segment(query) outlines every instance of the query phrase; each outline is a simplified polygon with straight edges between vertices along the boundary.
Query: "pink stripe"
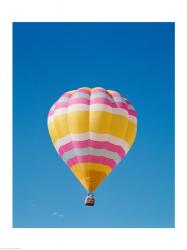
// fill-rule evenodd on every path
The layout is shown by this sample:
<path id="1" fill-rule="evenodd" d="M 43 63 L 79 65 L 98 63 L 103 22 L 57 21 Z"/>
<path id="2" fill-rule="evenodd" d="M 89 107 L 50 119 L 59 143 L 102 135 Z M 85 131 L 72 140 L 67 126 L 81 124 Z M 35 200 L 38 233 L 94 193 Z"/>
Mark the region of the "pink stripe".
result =
<path id="1" fill-rule="evenodd" d="M 55 108 L 55 109 L 67 107 L 75 104 L 85 104 L 89 105 L 90 103 L 90 101 L 88 99 L 84 98 L 76 98 L 72 99 L 68 102 L 57 102 Z"/>
<path id="2" fill-rule="evenodd" d="M 87 155 L 85 156 L 76 156 L 68 160 L 67 163 L 70 168 L 74 165 L 78 163 L 88 163 L 86 162 L 95 163 L 100 163 L 108 166 L 112 168 L 112 169 L 115 168 L 116 164 L 116 162 L 114 160 L 107 158 L 103 156 L 97 156 Z"/>
<path id="3" fill-rule="evenodd" d="M 128 110 L 130 116 L 131 115 L 136 117 L 137 115 L 137 114 L 135 110 Z"/>
<path id="4" fill-rule="evenodd" d="M 56 103 L 58 102 L 55 102 L 52 106 L 48 113 L 48 117 L 53 115 L 55 111 L 56 107 Z"/>
<path id="5" fill-rule="evenodd" d="M 90 95 L 91 94 L 91 90 L 83 88 L 78 89 L 75 93 L 85 93 Z"/>
<path id="6" fill-rule="evenodd" d="M 54 114 L 54 110 L 50 110 L 48 114 L 48 117 L 53 115 Z"/>
<path id="7" fill-rule="evenodd" d="M 110 106 L 112 108 L 120 108 L 128 111 L 129 114 L 132 115 L 136 117 L 136 111 L 134 110 L 128 110 L 128 108 L 127 103 L 121 102 L 116 102 L 112 103 L 112 102 L 105 98 L 91 98 L 90 100 L 85 98 L 75 98 L 67 102 L 56 102 L 55 106 L 55 110 L 50 110 L 48 114 L 48 116 L 49 116 L 53 115 L 56 109 L 62 108 L 66 108 L 72 105 L 77 104 L 84 104 L 89 105 L 100 104 L 104 104 Z"/>
<path id="8" fill-rule="evenodd" d="M 90 104 L 105 104 L 113 108 L 122 108 L 127 110 L 127 104 L 126 104 L 122 102 L 116 102 L 112 103 L 112 102 L 105 98 L 95 98 L 90 100 Z"/>
<path id="9" fill-rule="evenodd" d="M 68 106 L 75 104 L 85 104 L 89 105 L 90 104 L 90 100 L 85 98 L 74 98 L 68 102 L 69 105 Z"/>
<path id="10" fill-rule="evenodd" d="M 61 108 L 68 107 L 68 104 L 63 103 L 59 103 L 56 108 L 55 110 L 50 110 L 48 114 L 48 117 L 53 115 L 56 109 Z M 134 110 L 128 110 L 129 115 L 135 116 L 136 118 L 137 114 L 135 110 Z"/>
<path id="11" fill-rule="evenodd" d="M 66 107 L 76 104 L 84 104 L 88 105 L 97 104 L 105 104 L 113 108 L 122 108 L 127 110 L 127 104 L 122 102 L 116 102 L 112 103 L 112 102 L 105 98 L 95 98 L 88 100 L 90 99 L 82 98 L 75 98 L 73 99 L 68 102 L 57 102 L 56 104 L 56 108 L 55 106 L 56 110 L 58 108 Z"/>
<path id="12" fill-rule="evenodd" d="M 132 103 L 126 99 L 127 100 L 125 100 L 128 105 L 132 105 Z"/>
<path id="13" fill-rule="evenodd" d="M 106 90 L 103 88 L 95 88 L 91 90 L 91 93 L 95 93 L 102 92 L 107 94 L 110 95 L 110 93 Z"/>
<path id="14" fill-rule="evenodd" d="M 72 93 L 69 93 L 67 92 L 65 93 L 59 98 L 64 97 L 71 97 L 72 95 Z"/>
<path id="15" fill-rule="evenodd" d="M 122 97 L 123 99 L 123 96 L 117 92 L 110 92 L 110 94 L 114 97 Z"/>
<path id="16" fill-rule="evenodd" d="M 57 102 L 56 105 L 55 109 L 61 108 L 68 107 L 68 103 L 70 102 Z"/>
<path id="17" fill-rule="evenodd" d="M 121 158 L 123 158 L 125 154 L 125 152 L 121 146 L 115 145 L 109 142 L 105 141 L 99 142 L 101 141 L 96 141 L 88 139 L 89 140 L 79 141 L 72 141 L 64 145 L 62 145 L 59 149 L 59 153 L 61 156 L 66 152 L 73 149 L 74 148 L 85 148 L 90 147 L 98 149 L 105 149 L 110 151 L 112 152 L 110 153 L 115 152 L 119 154 Z"/>

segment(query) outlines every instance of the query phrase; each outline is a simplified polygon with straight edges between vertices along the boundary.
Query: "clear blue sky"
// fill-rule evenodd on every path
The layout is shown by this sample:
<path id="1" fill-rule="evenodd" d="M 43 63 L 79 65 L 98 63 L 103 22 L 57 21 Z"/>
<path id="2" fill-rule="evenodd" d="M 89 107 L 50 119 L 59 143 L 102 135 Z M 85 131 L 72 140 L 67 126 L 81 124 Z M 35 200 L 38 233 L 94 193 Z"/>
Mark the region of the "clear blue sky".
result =
<path id="1" fill-rule="evenodd" d="M 13 227 L 55 227 L 112 227 L 174 227 L 174 23 L 13 23 L 13 76 L 14 94 L 13 98 L 14 110 L 14 137 L 13 192 Z M 138 113 L 138 131 L 135 143 L 125 159 L 118 166 L 105 180 L 96 191 L 96 205 L 92 207 L 84 207 L 84 201 L 86 192 L 57 154 L 50 140 L 47 127 L 47 118 L 48 110 L 54 102 L 63 92 L 84 86 L 94 87 L 98 86 L 119 91 L 133 103 Z"/>

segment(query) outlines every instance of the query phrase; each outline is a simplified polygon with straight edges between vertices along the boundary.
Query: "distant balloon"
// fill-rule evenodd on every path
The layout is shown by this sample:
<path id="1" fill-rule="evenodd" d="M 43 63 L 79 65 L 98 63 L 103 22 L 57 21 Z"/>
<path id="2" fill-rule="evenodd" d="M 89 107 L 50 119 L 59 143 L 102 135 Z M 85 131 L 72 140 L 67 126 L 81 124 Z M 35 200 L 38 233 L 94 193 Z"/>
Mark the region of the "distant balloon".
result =
<path id="1" fill-rule="evenodd" d="M 111 90 L 106 90 L 100 87 L 92 88 L 83 87 L 76 90 L 69 91 L 65 93 L 54 103 L 49 112 L 48 117 L 48 127 L 50 136 L 57 152 L 88 192 L 88 195 L 85 204 L 90 206 L 94 205 L 95 200 L 92 193 L 106 177 L 118 164 L 127 154 L 135 139 L 137 128 L 137 119 L 136 112 L 132 104 L 118 92 Z"/>

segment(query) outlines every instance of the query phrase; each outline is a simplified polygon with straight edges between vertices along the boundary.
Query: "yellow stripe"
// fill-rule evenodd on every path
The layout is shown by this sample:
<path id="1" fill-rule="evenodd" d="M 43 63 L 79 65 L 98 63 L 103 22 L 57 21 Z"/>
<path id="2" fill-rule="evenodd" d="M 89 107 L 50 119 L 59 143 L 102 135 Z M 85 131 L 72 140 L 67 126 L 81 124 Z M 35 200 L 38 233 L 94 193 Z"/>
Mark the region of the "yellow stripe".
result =
<path id="1" fill-rule="evenodd" d="M 125 134 L 124 139 L 128 144 L 130 147 L 131 147 L 135 139 L 137 130 L 137 125 L 132 122 L 129 122 L 128 125 L 127 130 Z"/>
<path id="2" fill-rule="evenodd" d="M 115 114 L 103 111 L 75 111 L 77 112 L 72 112 L 64 114 L 57 116 L 55 116 L 53 121 L 48 124 L 49 131 L 53 142 L 54 143 L 59 139 L 71 133 L 78 133 L 93 132 L 102 134 L 107 133 L 117 137 L 124 140 L 131 146 L 134 140 L 136 133 L 136 124 L 128 120 L 128 118 Z"/>
<path id="3" fill-rule="evenodd" d="M 92 192 L 100 185 L 105 178 L 112 170 L 111 168 L 102 164 L 92 163 L 81 163 L 73 166 L 71 169 L 73 173 L 81 183 L 86 189 L 87 191 Z"/>
<path id="4" fill-rule="evenodd" d="M 79 163 L 74 165 L 73 165 L 71 169 L 71 170 L 75 172 L 85 170 L 94 170 L 103 172 L 108 175 L 112 170 L 109 166 L 103 164 L 97 163 Z"/>

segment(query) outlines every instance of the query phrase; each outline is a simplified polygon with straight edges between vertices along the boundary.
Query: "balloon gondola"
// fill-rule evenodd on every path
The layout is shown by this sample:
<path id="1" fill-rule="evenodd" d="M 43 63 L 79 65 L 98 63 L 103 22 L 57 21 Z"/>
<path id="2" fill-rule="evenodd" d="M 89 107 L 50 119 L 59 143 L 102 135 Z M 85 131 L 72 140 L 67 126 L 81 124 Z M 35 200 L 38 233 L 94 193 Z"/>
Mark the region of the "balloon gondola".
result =
<path id="1" fill-rule="evenodd" d="M 85 200 L 85 205 L 88 206 L 94 206 L 95 202 L 95 199 L 93 193 L 88 193 L 88 194 Z"/>
<path id="2" fill-rule="evenodd" d="M 133 144 L 136 136 L 137 126 L 137 118 L 136 111 L 131 102 L 129 101 L 119 93 L 113 90 L 107 90 L 101 87 L 91 88 L 83 87 L 76 90 L 69 91 L 63 94 L 52 106 L 48 114 L 48 128 L 51 139 L 59 155 L 88 192 L 84 205 L 93 206 L 95 202 L 95 199 L 93 193 L 96 189 L 126 155 Z"/>

